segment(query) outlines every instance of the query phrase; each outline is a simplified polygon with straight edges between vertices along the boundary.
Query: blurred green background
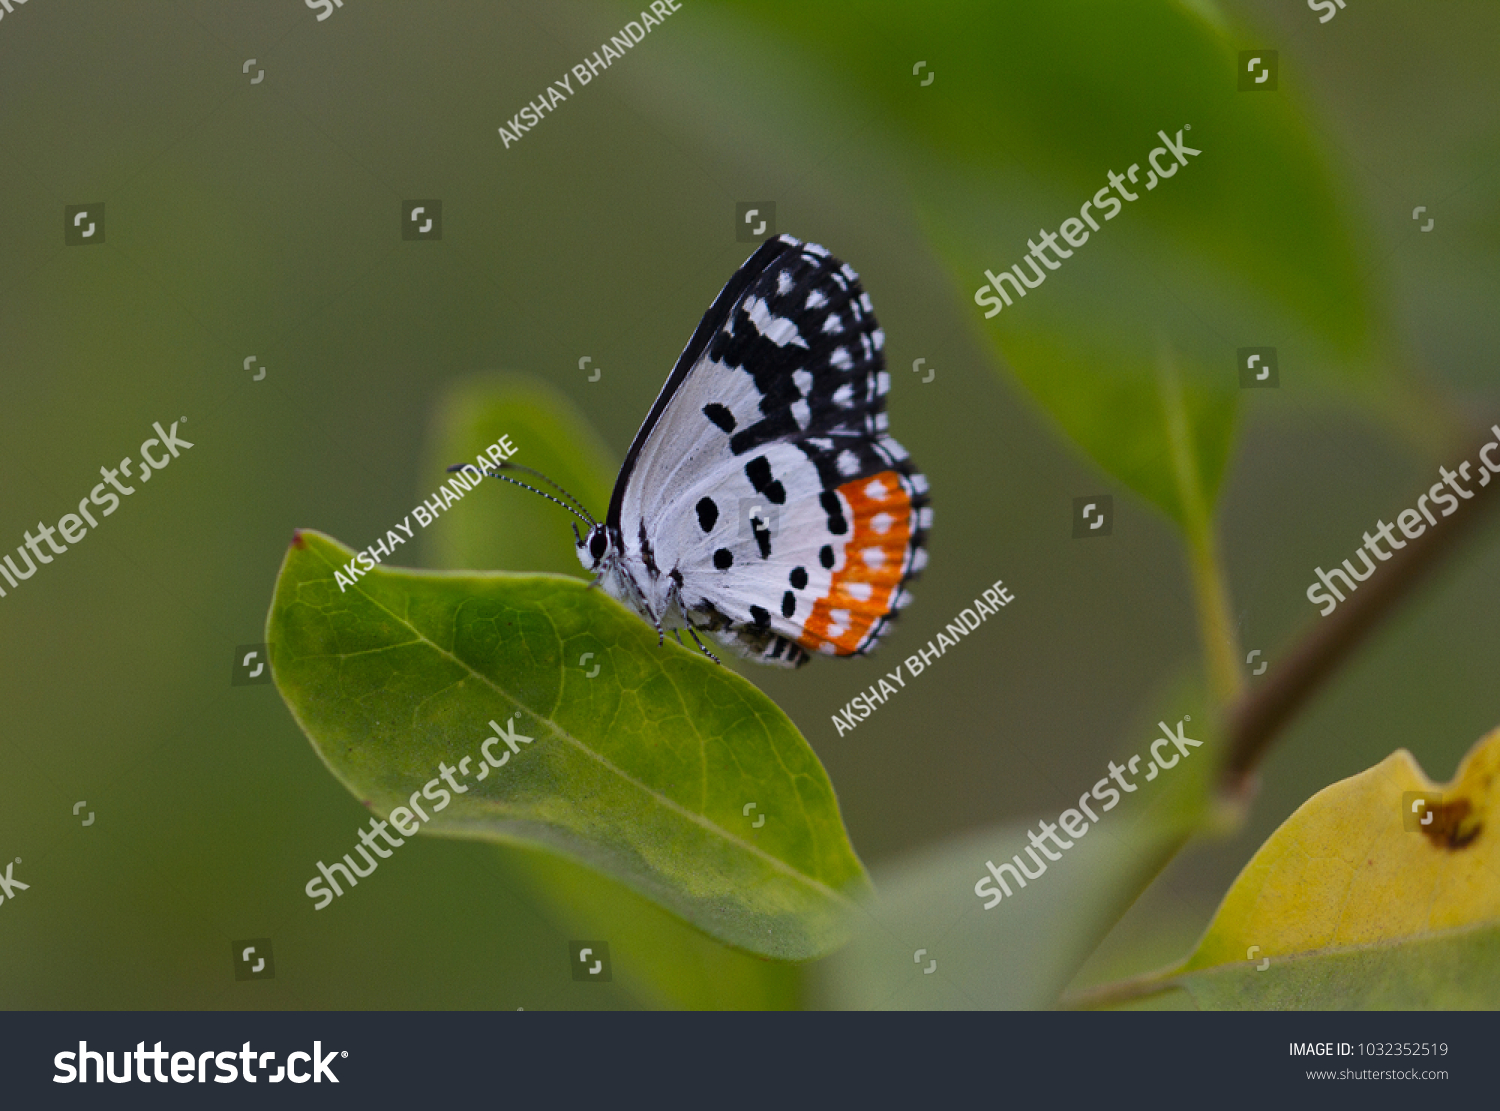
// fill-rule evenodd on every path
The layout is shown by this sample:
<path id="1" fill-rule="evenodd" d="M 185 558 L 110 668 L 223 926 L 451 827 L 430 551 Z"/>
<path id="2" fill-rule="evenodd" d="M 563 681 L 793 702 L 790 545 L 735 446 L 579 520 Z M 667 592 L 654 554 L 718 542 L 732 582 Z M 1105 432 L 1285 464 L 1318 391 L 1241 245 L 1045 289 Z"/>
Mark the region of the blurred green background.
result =
<path id="1" fill-rule="evenodd" d="M 932 481 L 937 524 L 916 602 L 880 658 L 750 674 L 795 720 L 828 767 L 854 844 L 871 869 L 947 837 L 1068 805 L 1137 727 L 1141 711 L 1200 652 L 1182 544 L 1164 516 L 1093 466 L 989 352 L 965 288 L 945 268 L 913 196 L 933 197 L 920 149 L 902 148 L 878 104 L 800 45 L 798 20 L 760 18 L 756 6 L 691 1 L 507 151 L 495 130 L 636 14 L 620 4 L 349 1 L 324 23 L 300 3 L 34 0 L 0 22 L 0 546 L 65 513 L 160 420 L 195 444 L 76 546 L 0 601 L 0 856 L 30 888 L 0 906 L 0 1004 L 8 1008 L 542 1008 L 792 1005 L 806 998 L 790 973 L 741 984 L 704 942 L 700 979 L 670 991 L 652 983 L 653 948 L 685 944 L 626 897 L 603 901 L 585 932 L 534 885 L 528 853 L 421 837 L 322 913 L 302 892 L 317 862 L 348 852 L 368 812 L 326 772 L 271 686 L 230 686 L 233 648 L 260 640 L 275 575 L 293 528 L 314 526 L 358 547 L 382 535 L 438 484 L 433 445 L 449 389 L 480 371 L 528 372 L 566 394 L 600 434 L 586 451 L 618 461 L 701 313 L 754 245 L 735 240 L 736 201 L 774 199 L 777 230 L 822 243 L 859 270 L 889 339 L 892 428 Z M 1499 11 L 1491 4 L 1354 1 L 1326 26 L 1300 3 L 1180 4 L 1243 47 L 1277 47 L 1285 111 L 1299 113 L 1334 189 L 1328 234 L 1350 237 L 1378 324 L 1379 357 L 1480 427 L 1500 418 L 1500 208 Z M 1112 933 L 1079 980 L 1137 972 L 1185 953 L 1254 847 L 1311 793 L 1405 745 L 1438 780 L 1500 715 L 1494 688 L 1500 649 L 1500 555 L 1491 525 L 1389 622 L 1274 748 L 1247 825 L 1182 853 Z M 1220 529 L 1241 640 L 1270 659 L 1317 615 L 1302 595 L 1311 576 L 1453 463 L 1367 407 L 1298 385 L 1289 326 L 1280 390 L 1246 398 L 1228 461 Z M 1016 143 L 1009 185 L 986 196 L 996 224 L 1051 227 L 1088 195 L 1028 159 L 1039 138 L 1095 128 L 1112 101 L 1103 84 L 1040 68 L 1028 76 L 1050 115 Z M 853 732 L 839 738 L 829 716 L 1001 577 L 1018 600 Z M 945 85 L 968 5 L 935 4 L 927 40 L 908 44 Z M 1068 538 L 1073 496 L 1115 494 L 1114 535 L 1085 545 Z M 566 940 L 611 938 L 615 983 L 573 983 Z M 403 198 L 442 198 L 442 242 L 402 241 L 398 213 Z M 63 206 L 105 201 L 105 243 L 63 247 Z M 1110 41 L 1122 73 L 1153 81 L 1164 45 L 1146 34 Z M 230 942 L 271 937 L 276 979 L 235 982 Z M 1038 45 L 1021 38 L 988 44 L 996 69 L 1025 70 Z M 1088 181 L 1140 145 L 1135 131 L 1081 166 Z M 1113 290 L 1124 314 L 1149 312 L 1156 295 L 1125 282 Z M 1149 269 L 1148 251 L 1122 230 L 1125 264 Z M 813 5 L 817 19 L 859 19 L 858 5 Z M 401 561 L 439 566 L 431 535 Z M 1066 4 L 1085 40 L 1095 4 Z M 495 484 L 451 511 L 514 495 Z M 909 368 L 921 356 L 938 374 L 926 385 Z M 1427 234 L 1409 218 L 1417 204 L 1437 221 Z"/>

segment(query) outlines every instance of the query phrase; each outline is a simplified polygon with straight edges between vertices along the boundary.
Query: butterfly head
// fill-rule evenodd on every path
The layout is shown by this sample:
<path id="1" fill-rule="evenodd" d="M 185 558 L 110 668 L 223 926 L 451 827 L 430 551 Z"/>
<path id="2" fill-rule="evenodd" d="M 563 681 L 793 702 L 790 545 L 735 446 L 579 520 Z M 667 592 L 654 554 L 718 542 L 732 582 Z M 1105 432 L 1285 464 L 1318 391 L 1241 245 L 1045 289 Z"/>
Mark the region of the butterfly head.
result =
<path id="1" fill-rule="evenodd" d="M 609 554 L 611 546 L 604 525 L 600 523 L 592 526 L 586 534 L 579 534 L 576 525 L 574 529 L 578 556 L 584 568 L 597 573 L 602 570 Z"/>

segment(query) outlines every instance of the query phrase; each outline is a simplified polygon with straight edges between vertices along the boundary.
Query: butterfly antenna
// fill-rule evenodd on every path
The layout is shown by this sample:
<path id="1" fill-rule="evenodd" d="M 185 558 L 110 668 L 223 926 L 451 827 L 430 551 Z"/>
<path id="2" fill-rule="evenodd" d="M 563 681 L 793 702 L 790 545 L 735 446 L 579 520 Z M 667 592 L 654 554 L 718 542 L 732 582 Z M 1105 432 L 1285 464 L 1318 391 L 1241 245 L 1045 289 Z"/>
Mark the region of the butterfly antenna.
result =
<path id="1" fill-rule="evenodd" d="M 500 473 L 498 467 L 484 472 L 489 476 L 512 484 L 537 494 L 567 510 L 593 528 L 597 527 L 597 522 L 580 503 L 575 507 L 542 490 Z M 523 470 L 535 475 L 554 486 L 566 496 L 575 502 L 573 496 L 545 476 L 528 468 L 513 464 L 501 463 L 500 467 Z M 473 468 L 473 464 L 458 464 L 447 468 L 448 474 L 459 471 L 466 467 Z"/>
<path id="2" fill-rule="evenodd" d="M 584 519 L 588 520 L 592 525 L 598 525 L 592 515 L 582 502 L 564 488 L 544 474 L 532 468 L 522 465 L 503 461 L 498 464 L 498 469 L 507 469 L 518 470 L 529 474 L 541 480 L 559 492 L 579 510 Z"/>

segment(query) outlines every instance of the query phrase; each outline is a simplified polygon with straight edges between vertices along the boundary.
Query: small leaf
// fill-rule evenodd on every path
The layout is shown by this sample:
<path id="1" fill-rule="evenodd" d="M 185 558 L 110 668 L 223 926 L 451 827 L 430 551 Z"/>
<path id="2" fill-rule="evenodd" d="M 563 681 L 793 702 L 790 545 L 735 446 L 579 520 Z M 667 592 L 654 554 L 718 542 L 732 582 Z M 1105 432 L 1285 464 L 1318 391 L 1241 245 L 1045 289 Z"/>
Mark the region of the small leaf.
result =
<path id="1" fill-rule="evenodd" d="M 1003 862 L 1020 853 L 1027 862 L 1028 832 L 1040 828 L 1036 822 L 1006 822 L 877 869 L 878 896 L 848 947 L 816 967 L 824 1003 L 844 1009 L 1032 1009 L 1052 1007 L 1076 971 L 1145 887 L 1210 815 L 1209 790 L 1223 745 L 1214 732 L 1192 730 L 1203 746 L 1148 782 L 1145 756 L 1136 765 L 1135 792 L 1125 794 L 1062 853 L 1041 874 L 988 909 L 974 887 L 989 876 L 987 861 Z M 1128 770 L 1131 755 L 1117 757 Z M 1058 812 L 1044 816 L 1056 826 Z M 1081 794 L 1094 784 L 1080 783 Z"/>
<path id="2" fill-rule="evenodd" d="M 414 803 L 430 816 L 425 832 L 543 845 L 577 856 L 727 943 L 786 960 L 818 958 L 842 943 L 850 902 L 869 887 L 844 831 L 833 790 L 816 756 L 784 714 L 748 681 L 657 635 L 636 616 L 574 578 L 501 573 L 429 573 L 378 567 L 342 593 L 334 575 L 354 553 L 319 533 L 301 532 L 285 556 L 268 623 L 276 685 L 334 775 L 381 815 Z M 533 738 L 528 742 L 486 744 L 499 730 Z M 443 767 L 464 777 L 460 794 L 439 778 Z M 445 789 L 455 796 L 439 811 L 437 799 Z M 482 762 L 485 745 L 500 767 Z"/>
<path id="3" fill-rule="evenodd" d="M 1265 842 L 1235 881 L 1194 953 L 1179 968 L 1140 983 L 1134 993 L 1184 988 L 1200 1006 L 1217 1008 L 1500 1007 L 1500 732 L 1499 728 L 1473 746 L 1451 784 L 1434 785 L 1404 748 L 1362 773 L 1329 786 L 1308 800 Z"/>
<path id="4" fill-rule="evenodd" d="M 958 1010 L 983 1009 L 1042 1009 L 1051 1007 L 1072 975 L 1117 919 L 1185 841 L 1189 830 L 1146 822 L 1108 832 L 1102 825 L 1026 888 L 988 912 L 974 892 L 975 881 L 987 875 L 985 860 L 1007 860 L 1009 853 L 1024 852 L 1031 823 L 1014 822 L 990 828 L 877 869 L 879 898 L 849 945 L 815 968 L 824 1005 L 839 1009 Z M 930 974 L 924 970 L 933 959 L 938 964 Z"/>

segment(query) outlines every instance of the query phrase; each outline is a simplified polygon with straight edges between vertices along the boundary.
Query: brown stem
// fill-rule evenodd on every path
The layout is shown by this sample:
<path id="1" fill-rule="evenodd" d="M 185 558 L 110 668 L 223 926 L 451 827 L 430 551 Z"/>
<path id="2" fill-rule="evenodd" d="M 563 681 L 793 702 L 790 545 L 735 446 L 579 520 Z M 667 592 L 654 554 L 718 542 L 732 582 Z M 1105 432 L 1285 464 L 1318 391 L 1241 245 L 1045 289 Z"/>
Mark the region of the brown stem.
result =
<path id="1" fill-rule="evenodd" d="M 1457 480 L 1475 496 L 1459 500 L 1459 507 L 1451 516 L 1443 517 L 1385 562 L 1326 618 L 1321 618 L 1284 659 L 1279 660 L 1274 672 L 1231 708 L 1229 724 L 1229 757 L 1224 773 L 1225 789 L 1238 795 L 1275 735 L 1393 609 L 1454 550 L 1460 540 L 1500 503 L 1500 475 L 1481 488 L 1478 471 L 1471 465 L 1470 480 Z M 1476 450 L 1466 456 L 1482 470 Z"/>

